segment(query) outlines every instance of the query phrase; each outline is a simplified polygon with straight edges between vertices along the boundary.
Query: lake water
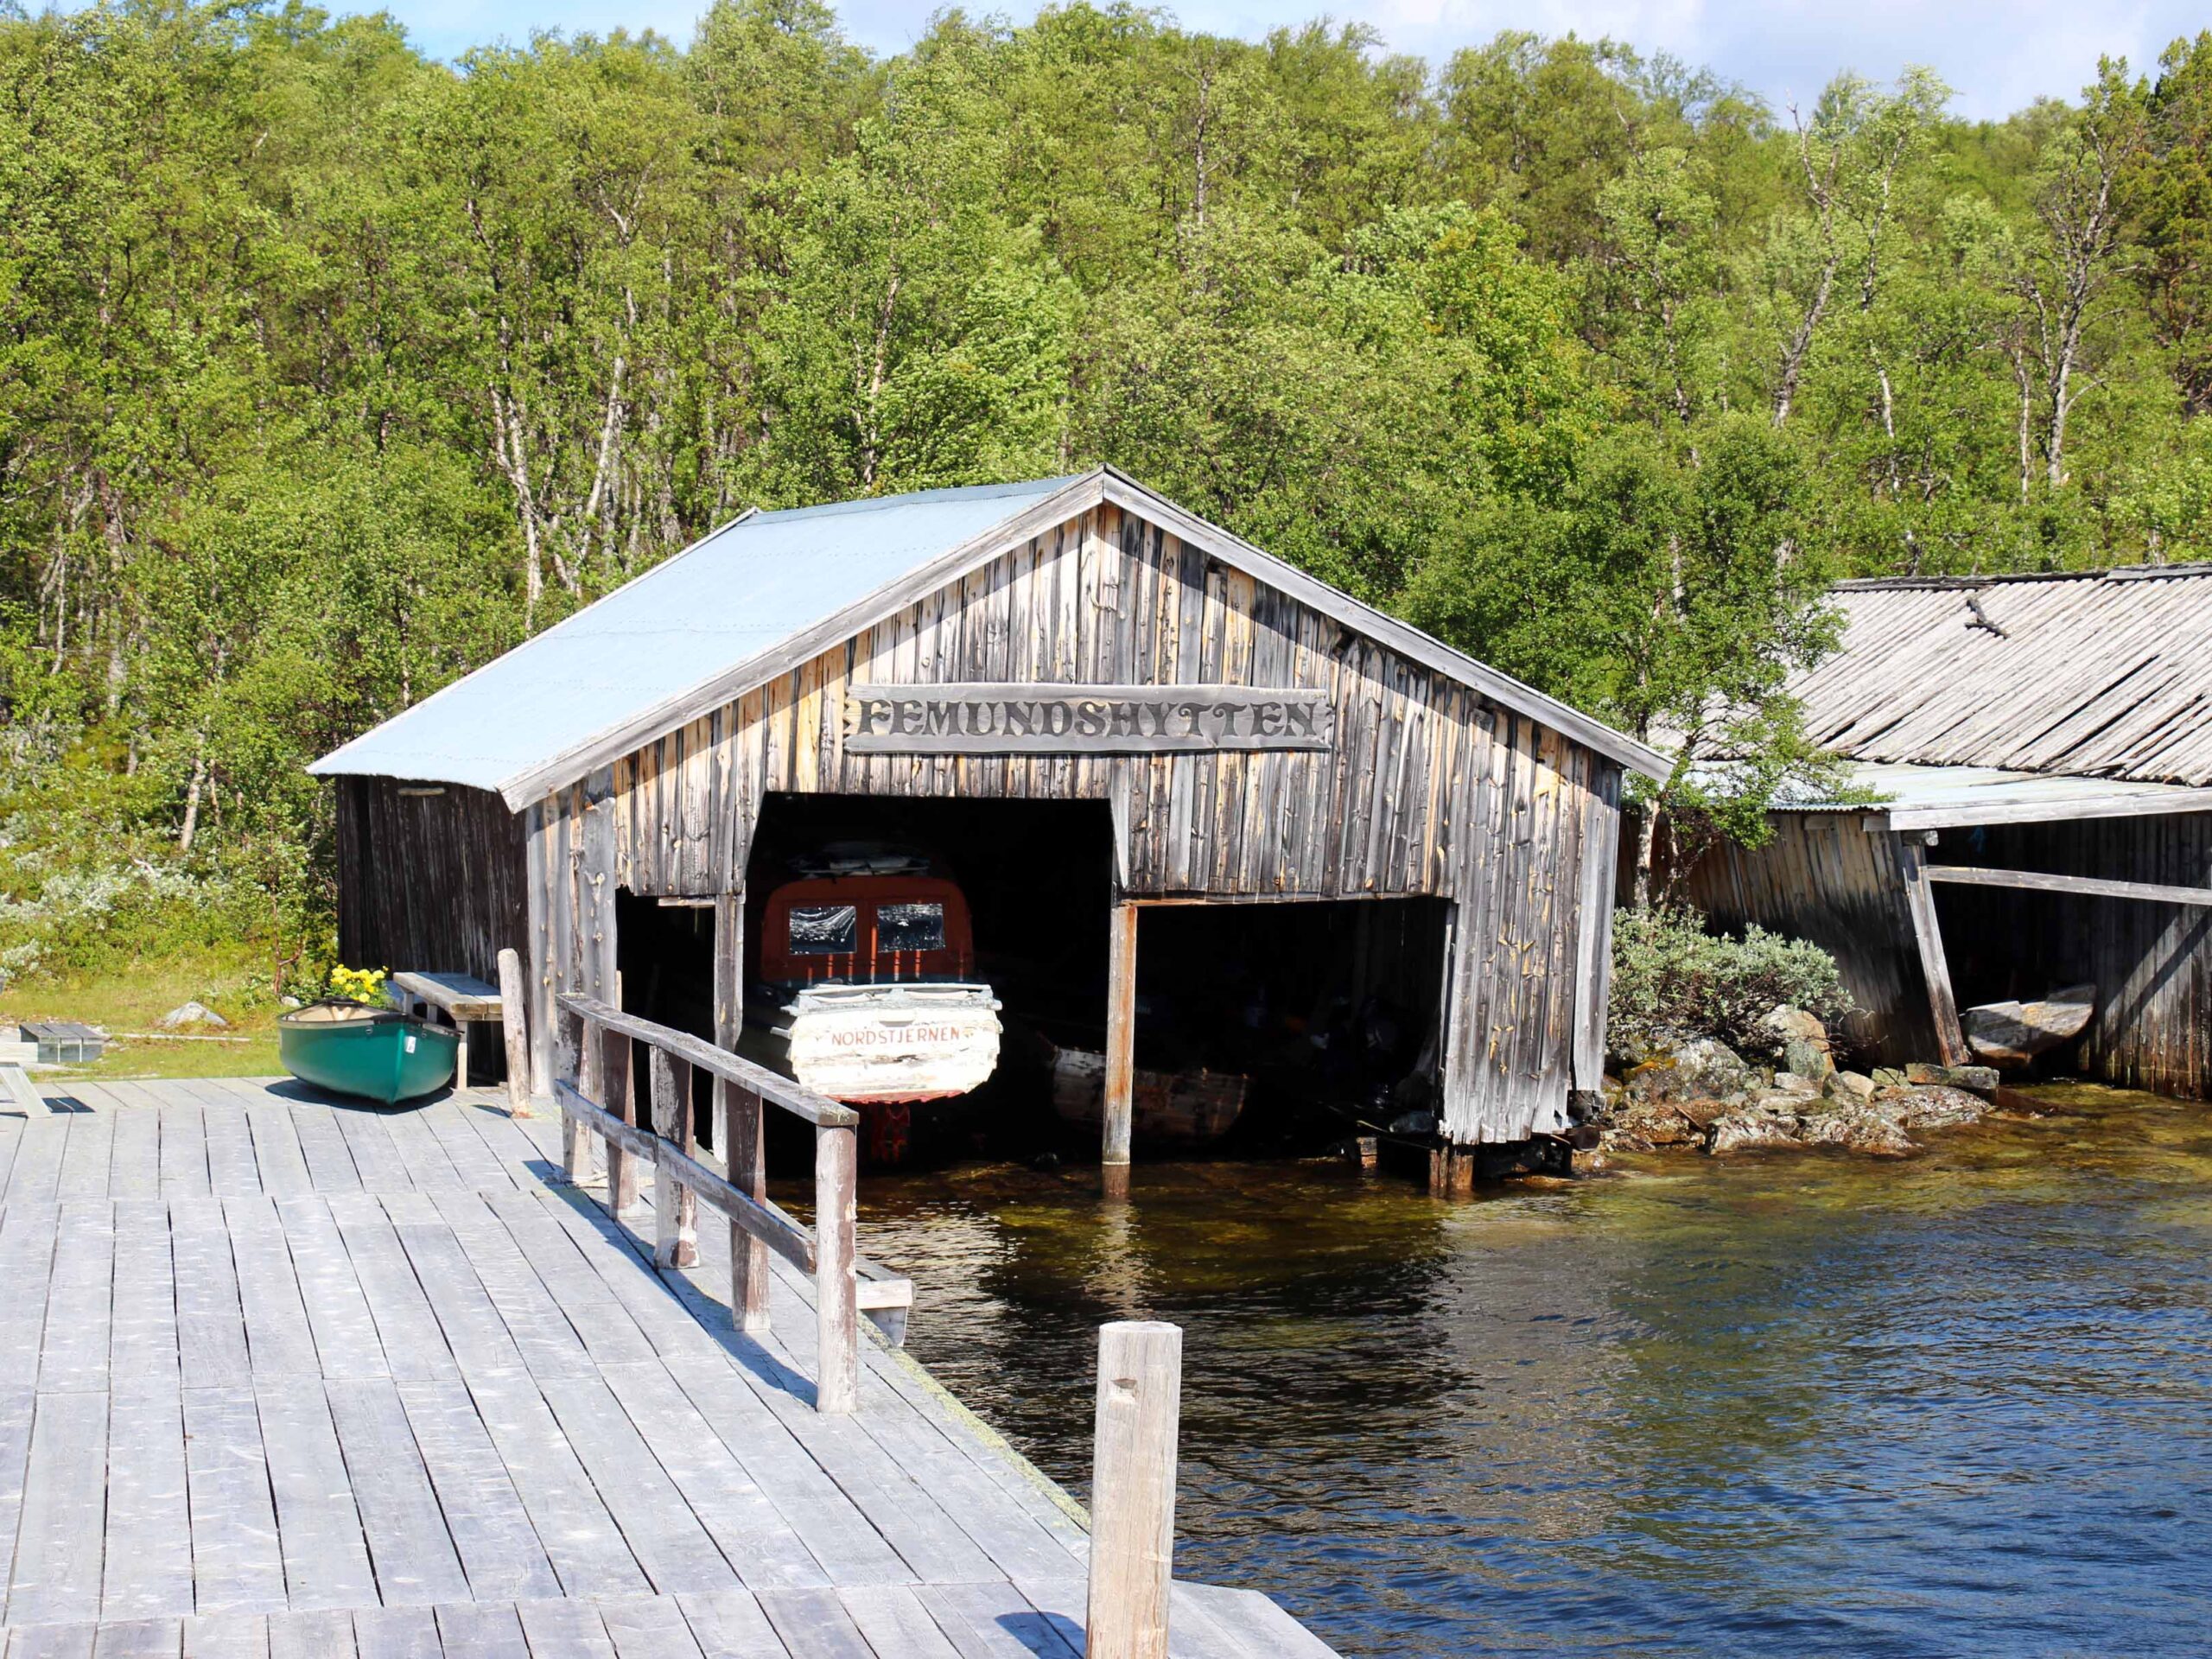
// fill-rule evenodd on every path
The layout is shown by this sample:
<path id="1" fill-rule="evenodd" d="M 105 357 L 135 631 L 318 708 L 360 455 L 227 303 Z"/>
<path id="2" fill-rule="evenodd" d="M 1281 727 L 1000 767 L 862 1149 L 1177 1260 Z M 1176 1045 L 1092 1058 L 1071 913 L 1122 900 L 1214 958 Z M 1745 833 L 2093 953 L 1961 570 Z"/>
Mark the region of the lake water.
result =
<path id="1" fill-rule="evenodd" d="M 1135 1203 L 1109 1207 L 1085 1191 L 1084 1173 L 988 1166 L 864 1182 L 864 1248 L 918 1281 L 911 1348 L 957 1395 L 1078 1495 L 1087 1485 L 1096 1325 L 1112 1318 L 1166 1318 L 1185 1329 L 1178 1573 L 1269 1591 L 1346 1655 L 2171 1655 L 2212 1651 L 2212 1109 L 2096 1090 L 2044 1092 L 2050 1116 L 1948 1133 L 1929 1155 L 1895 1163 L 1834 1155 L 1619 1160 L 1618 1177 L 1436 1203 L 1401 1180 L 1321 1164 L 1139 1166 Z"/>

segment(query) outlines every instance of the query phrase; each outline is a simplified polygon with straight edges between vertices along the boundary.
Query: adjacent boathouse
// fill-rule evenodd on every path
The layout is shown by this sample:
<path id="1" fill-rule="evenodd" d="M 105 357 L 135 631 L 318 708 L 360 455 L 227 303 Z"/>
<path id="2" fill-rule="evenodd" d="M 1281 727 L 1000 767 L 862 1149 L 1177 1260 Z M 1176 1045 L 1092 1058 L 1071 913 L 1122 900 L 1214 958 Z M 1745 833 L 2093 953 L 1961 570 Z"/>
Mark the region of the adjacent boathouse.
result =
<path id="1" fill-rule="evenodd" d="M 1959 1007 L 2037 998 L 2057 987 L 2094 983 L 2098 1008 L 2067 1062 L 2086 1075 L 2190 1098 L 2212 1094 L 2212 567 L 2140 567 L 2100 573 L 1844 582 L 1834 594 L 1847 622 L 1842 650 L 1798 680 L 1810 737 L 1853 761 L 1853 780 L 1874 803 L 1777 802 L 1768 845 L 1716 849 L 1687 874 L 1686 896 L 1723 925 L 1752 921 L 1816 942 L 1836 955 L 1862 1011 L 1856 1035 L 1878 1062 L 1963 1057 Z"/>
<path id="2" fill-rule="evenodd" d="M 1109 468 L 1073 477 L 749 514 L 315 764 L 339 785 L 341 950 L 351 962 L 490 976 L 501 946 L 522 950 L 530 967 L 533 1064 L 543 1082 L 555 992 L 670 1001 L 663 963 L 636 954 L 673 912 L 711 938 L 689 960 L 719 1041 L 734 1040 L 747 889 L 766 823 L 821 821 L 825 803 L 898 828 L 905 817 L 1031 880 L 1044 918 L 1096 848 L 1096 1009 L 1107 1047 L 1106 1161 L 1125 1161 L 1131 1057 L 1147 1041 L 1138 1001 L 1140 947 L 1191 951 L 1192 912 L 1223 906 L 1296 924 L 1244 949 L 1256 996 L 1305 997 L 1323 972 L 1359 974 L 1421 1001 L 1443 1136 L 1455 1146 L 1516 1141 L 1566 1127 L 1570 1091 L 1599 1086 L 1623 772 L 1664 770 L 1655 753 L 1201 520 Z"/>

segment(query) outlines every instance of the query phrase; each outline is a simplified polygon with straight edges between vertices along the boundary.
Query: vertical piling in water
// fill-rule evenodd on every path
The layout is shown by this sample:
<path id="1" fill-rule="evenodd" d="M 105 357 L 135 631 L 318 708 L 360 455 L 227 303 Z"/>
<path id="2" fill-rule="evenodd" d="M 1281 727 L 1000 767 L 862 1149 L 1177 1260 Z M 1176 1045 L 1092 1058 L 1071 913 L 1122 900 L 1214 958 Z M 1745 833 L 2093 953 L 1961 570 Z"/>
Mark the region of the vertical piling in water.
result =
<path id="1" fill-rule="evenodd" d="M 1130 1321 L 1109 1323 L 1100 1329 L 1085 1659 L 1166 1659 L 1180 1382 L 1180 1329 L 1165 1322 Z"/>

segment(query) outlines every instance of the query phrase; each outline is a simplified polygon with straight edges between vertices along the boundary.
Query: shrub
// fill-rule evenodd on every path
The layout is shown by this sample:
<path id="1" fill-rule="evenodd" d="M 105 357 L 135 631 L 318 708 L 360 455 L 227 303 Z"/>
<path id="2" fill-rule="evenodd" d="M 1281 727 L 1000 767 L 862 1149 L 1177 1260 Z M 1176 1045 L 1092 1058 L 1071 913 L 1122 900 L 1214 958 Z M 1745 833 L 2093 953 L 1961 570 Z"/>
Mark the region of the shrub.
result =
<path id="1" fill-rule="evenodd" d="M 1770 1061 L 1779 1057 L 1779 1040 L 1762 1026 L 1763 1018 L 1779 1003 L 1801 1007 L 1831 1025 L 1854 1007 L 1833 957 L 1815 945 L 1749 925 L 1740 938 L 1709 932 L 1701 912 L 1686 906 L 1662 906 L 1642 911 L 1623 909 L 1616 914 L 1607 1043 L 1615 1055 L 1634 1057 L 1698 1036 L 1715 1037 L 1745 1056 Z"/>

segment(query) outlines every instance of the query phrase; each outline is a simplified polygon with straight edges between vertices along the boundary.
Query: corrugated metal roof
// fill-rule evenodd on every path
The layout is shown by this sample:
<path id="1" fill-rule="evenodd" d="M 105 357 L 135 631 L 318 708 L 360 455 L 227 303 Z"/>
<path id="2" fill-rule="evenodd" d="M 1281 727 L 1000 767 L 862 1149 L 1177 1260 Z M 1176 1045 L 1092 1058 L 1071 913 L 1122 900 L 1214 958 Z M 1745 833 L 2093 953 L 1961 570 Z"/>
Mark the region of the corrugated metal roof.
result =
<path id="1" fill-rule="evenodd" d="M 1254 577 L 1620 762 L 1656 777 L 1669 763 L 1653 749 L 1340 592 L 1184 511 L 1109 467 L 1072 477 L 904 495 L 747 516 L 311 766 L 315 775 L 361 774 L 497 790 L 518 808 L 857 632 L 1003 550 L 1104 502 L 1135 512 Z"/>
<path id="2" fill-rule="evenodd" d="M 750 515 L 708 536 L 607 596 L 311 765 L 315 775 L 365 774 L 497 790 L 735 666 L 772 654 L 782 643 L 938 556 L 956 550 L 1075 481 L 1058 478 L 1017 484 L 944 490 Z"/>
<path id="3" fill-rule="evenodd" d="M 1808 735 L 1822 746 L 1859 760 L 2050 773 L 2191 785 L 2212 785 L 2212 566 L 2139 567 L 2102 573 L 1844 582 L 1834 595 L 1847 622 L 1841 650 L 1793 683 L 1804 706 Z"/>
<path id="4" fill-rule="evenodd" d="M 1853 793 L 1875 797 L 1875 804 L 1806 796 L 1778 796 L 1771 804 L 1778 810 L 1880 812 L 1897 829 L 2134 815 L 2139 813 L 2212 810 L 2212 790 L 2066 774 L 2039 773 L 1997 768 L 1866 763 L 1850 766 L 1847 779 Z"/>

